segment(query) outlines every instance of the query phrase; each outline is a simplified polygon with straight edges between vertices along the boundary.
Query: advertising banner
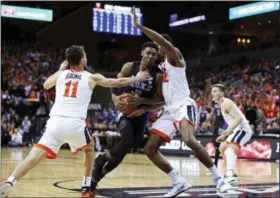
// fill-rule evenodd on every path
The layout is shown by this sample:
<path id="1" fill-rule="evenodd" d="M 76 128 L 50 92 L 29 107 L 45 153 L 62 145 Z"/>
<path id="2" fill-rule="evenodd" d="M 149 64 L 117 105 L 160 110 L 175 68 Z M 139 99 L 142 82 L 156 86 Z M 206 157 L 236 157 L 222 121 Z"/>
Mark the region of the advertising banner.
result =
<path id="1" fill-rule="evenodd" d="M 15 6 L 1 5 L 1 17 L 5 17 L 22 19 L 33 20 L 42 21 L 46 21 L 50 22 L 53 21 L 53 12 L 52 10 L 44 9 L 31 8 L 25 7 Z"/>
<path id="2" fill-rule="evenodd" d="M 279 152 L 280 148 L 279 137 L 268 137 L 256 136 L 251 139 L 246 145 L 242 146 L 238 153 L 237 154 L 239 158 L 252 159 L 263 159 L 267 160 L 270 159 L 275 160 L 279 159 Z M 193 154 L 192 150 L 185 145 L 184 142 L 181 141 L 179 137 L 175 137 L 170 143 L 167 143 L 159 148 L 162 153 L 176 155 L 183 155 L 188 156 Z M 214 145 L 212 141 L 212 137 L 210 136 L 197 136 L 197 141 L 203 145 L 210 156 L 214 157 L 215 153 L 215 150 Z"/>

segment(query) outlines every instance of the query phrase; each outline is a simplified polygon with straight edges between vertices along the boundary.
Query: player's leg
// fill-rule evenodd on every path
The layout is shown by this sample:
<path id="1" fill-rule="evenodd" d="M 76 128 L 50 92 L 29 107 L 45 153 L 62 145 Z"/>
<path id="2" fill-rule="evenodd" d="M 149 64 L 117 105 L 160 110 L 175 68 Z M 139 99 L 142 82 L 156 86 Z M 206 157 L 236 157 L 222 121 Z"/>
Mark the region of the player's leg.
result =
<path id="1" fill-rule="evenodd" d="M 220 143 L 216 142 L 214 142 L 215 154 L 214 164 L 217 166 L 218 166 L 218 162 L 220 157 L 220 153 L 221 154 L 219 149 L 220 145 Z"/>
<path id="2" fill-rule="evenodd" d="M 88 198 L 93 197 L 93 195 L 90 188 L 91 181 L 92 177 L 91 178 L 93 164 L 94 158 L 94 144 L 92 140 L 88 145 L 83 148 L 84 154 L 83 158 L 84 170 L 84 174 L 82 186 L 82 193 L 81 197 L 84 198 Z"/>
<path id="3" fill-rule="evenodd" d="M 246 127 L 244 129 L 235 131 L 235 132 L 228 136 L 229 137 L 225 140 L 228 142 L 226 147 L 224 151 L 224 154 L 226 158 L 227 162 L 227 170 L 225 176 L 226 181 L 234 185 L 238 184 L 238 178 L 234 170 L 236 164 L 237 158 L 237 153 L 241 146 L 245 144 L 251 139 L 252 133 L 249 125 L 247 130 Z"/>
<path id="4" fill-rule="evenodd" d="M 239 147 L 237 145 L 230 143 L 225 147 L 224 151 L 224 155 L 227 161 L 226 170 L 225 178 L 227 182 L 231 183 L 233 185 L 237 185 L 238 183 L 238 179 L 236 174 L 234 170 L 237 159 L 237 152 L 239 149 Z"/>
<path id="5" fill-rule="evenodd" d="M 221 144 L 220 142 L 219 150 L 223 158 L 225 166 L 227 165 L 227 162 L 226 157 L 224 152 L 227 146 L 227 142 L 222 142 Z"/>
<path id="6" fill-rule="evenodd" d="M 170 142 L 176 131 L 175 126 L 174 128 L 172 118 L 169 113 L 165 112 L 152 126 L 151 134 L 144 148 L 144 151 L 148 158 L 160 169 L 168 175 L 172 182 L 172 188 L 168 193 L 163 196 L 166 197 L 174 197 L 187 190 L 191 188 L 191 184 L 189 184 L 186 180 L 186 179 L 179 175 L 179 173 L 172 167 L 168 161 L 158 150 L 161 145 L 165 142 Z"/>
<path id="7" fill-rule="evenodd" d="M 218 188 L 223 192 L 227 191 L 232 187 L 223 181 L 221 176 L 217 168 L 210 157 L 205 149 L 201 144 L 197 142 L 195 137 L 194 135 L 196 130 L 195 127 L 197 119 L 197 114 L 196 116 L 197 111 L 195 106 L 191 105 L 182 106 L 182 107 L 177 114 L 175 120 L 176 118 L 175 125 L 177 126 L 179 122 L 179 124 L 178 128 L 182 136 L 182 139 L 187 146 L 192 149 L 195 155 L 201 163 L 203 163 L 211 172 L 212 173 L 214 182 L 217 184 L 217 188 Z"/>
<path id="8" fill-rule="evenodd" d="M 104 154 L 100 155 L 95 159 L 94 166 L 92 174 L 92 180 L 91 184 L 92 190 L 95 190 L 97 184 L 106 174 L 110 172 L 118 166 L 122 161 L 125 156 L 131 149 L 133 145 L 134 141 L 133 135 L 134 136 L 132 123 L 128 119 L 124 118 L 120 121 L 118 128 L 119 131 L 121 135 L 121 139 L 114 147 L 109 150 L 105 150 Z M 105 163 L 107 165 L 104 167 Z"/>
<path id="9" fill-rule="evenodd" d="M 6 183 L 2 186 L 1 190 L 2 194 L 2 197 L 6 197 L 11 193 L 12 189 L 12 188 L 21 177 L 22 177 L 27 173 L 34 167 L 45 157 L 49 158 L 50 159 L 54 159 L 56 158 L 56 154 L 59 150 L 61 146 L 63 143 L 57 139 L 56 132 L 58 127 L 54 127 L 53 124 L 54 119 L 49 119 L 46 129 L 44 134 L 40 140 L 39 143 L 34 146 L 28 155 L 22 162 L 18 164 L 14 171 L 8 179 Z"/>
<path id="10" fill-rule="evenodd" d="M 36 147 L 33 147 L 32 149 L 26 158 L 21 162 L 17 165 L 15 169 L 11 175 L 7 180 L 5 184 L 1 187 L 1 197 L 7 197 L 12 191 L 12 189 L 15 185 L 17 181 L 27 173 L 34 167 L 47 155 L 47 151 L 44 150 Z"/>
<path id="11" fill-rule="evenodd" d="M 158 135 L 154 133 L 151 133 L 146 144 L 144 148 L 144 152 L 151 161 L 160 169 L 167 174 L 171 172 L 173 169 L 169 162 L 166 159 L 158 150 L 161 145 L 166 141 L 164 140 Z"/>
<path id="12" fill-rule="evenodd" d="M 90 133 L 84 121 L 80 119 L 69 118 L 65 124 L 66 126 L 66 130 L 65 130 L 61 132 L 64 137 L 66 143 L 68 143 L 72 152 L 73 155 L 76 155 L 79 151 L 83 151 L 83 157 L 84 173 L 81 190 L 81 197 L 84 198 L 94 198 L 93 194 L 90 189 L 91 177 L 92 170 L 94 157 L 94 147 L 93 138 Z M 66 132 L 67 129 L 67 133 Z"/>

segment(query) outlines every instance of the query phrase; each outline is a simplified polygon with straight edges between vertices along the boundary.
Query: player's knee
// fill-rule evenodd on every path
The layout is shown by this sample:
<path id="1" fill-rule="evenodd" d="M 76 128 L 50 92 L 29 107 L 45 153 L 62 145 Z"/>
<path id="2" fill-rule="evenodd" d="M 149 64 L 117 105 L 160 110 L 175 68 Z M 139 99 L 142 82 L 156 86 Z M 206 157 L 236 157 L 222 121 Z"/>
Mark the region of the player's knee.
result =
<path id="1" fill-rule="evenodd" d="M 154 155 L 158 150 L 157 146 L 155 145 L 150 144 L 146 144 L 144 148 L 144 152 L 149 158 L 153 156 L 154 156 Z"/>
<path id="2" fill-rule="evenodd" d="M 240 148 L 236 145 L 231 143 L 229 144 L 228 144 L 227 148 L 229 148 L 233 150 L 235 152 L 237 152 L 239 149 Z"/>
<path id="3" fill-rule="evenodd" d="M 189 121 L 184 118 L 181 122 L 180 125 L 180 129 L 182 137 L 186 145 L 189 146 L 195 143 L 196 141 L 194 135 L 195 130 L 194 126 L 190 123 L 189 122 Z"/>

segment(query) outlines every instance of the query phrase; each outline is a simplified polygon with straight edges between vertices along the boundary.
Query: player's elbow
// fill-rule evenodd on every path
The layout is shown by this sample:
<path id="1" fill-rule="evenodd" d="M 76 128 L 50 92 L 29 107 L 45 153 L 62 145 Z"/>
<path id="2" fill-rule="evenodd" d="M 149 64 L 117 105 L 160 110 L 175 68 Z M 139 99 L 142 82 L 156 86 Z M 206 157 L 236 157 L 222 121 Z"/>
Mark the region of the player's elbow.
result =
<path id="1" fill-rule="evenodd" d="M 47 90 L 51 88 L 50 84 L 49 86 L 49 83 L 46 82 L 43 84 L 43 88 Z"/>

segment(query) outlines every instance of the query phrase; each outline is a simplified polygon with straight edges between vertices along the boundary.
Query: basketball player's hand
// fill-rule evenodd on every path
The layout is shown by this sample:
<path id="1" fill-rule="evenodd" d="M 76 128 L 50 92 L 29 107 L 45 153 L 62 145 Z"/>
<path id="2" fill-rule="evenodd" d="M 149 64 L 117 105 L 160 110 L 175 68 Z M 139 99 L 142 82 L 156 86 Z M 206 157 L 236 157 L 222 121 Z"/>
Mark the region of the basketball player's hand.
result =
<path id="1" fill-rule="evenodd" d="M 225 130 L 221 128 L 218 129 L 218 134 L 224 134 L 226 130 Z"/>
<path id="2" fill-rule="evenodd" d="M 63 70 L 62 71 L 67 69 L 68 65 L 68 61 L 66 60 L 62 62 L 60 66 L 59 70 Z"/>
<path id="3" fill-rule="evenodd" d="M 144 112 L 145 114 L 145 110 L 141 108 L 139 109 L 137 109 L 128 115 L 126 116 L 130 118 L 132 117 L 141 116 Z"/>
<path id="4" fill-rule="evenodd" d="M 128 101 L 128 105 L 133 108 L 137 108 L 140 104 L 140 97 L 134 92 L 130 93 L 134 95 L 128 95 L 130 96 Z"/>
<path id="5" fill-rule="evenodd" d="M 115 107 L 118 108 L 116 109 L 121 111 L 127 106 L 125 105 L 128 105 L 121 101 L 121 99 L 122 97 L 126 97 L 126 94 L 123 94 L 123 95 L 116 97 L 114 101 L 113 100 Z"/>
<path id="6" fill-rule="evenodd" d="M 134 5 L 131 9 L 132 21 L 133 25 L 137 28 L 139 28 L 141 26 L 137 20 L 137 17 Z"/>
<path id="7" fill-rule="evenodd" d="M 137 78 L 138 79 L 140 80 L 138 81 L 145 81 L 149 80 L 150 77 L 148 72 L 146 71 L 142 71 L 138 72 L 136 76 Z"/>
<path id="8" fill-rule="evenodd" d="M 208 125 L 207 126 L 207 122 L 203 122 L 201 126 L 201 130 L 206 130 Z"/>
<path id="9" fill-rule="evenodd" d="M 216 139 L 216 142 L 220 142 L 220 143 L 225 141 L 228 136 L 227 134 L 224 134 L 220 136 Z"/>

